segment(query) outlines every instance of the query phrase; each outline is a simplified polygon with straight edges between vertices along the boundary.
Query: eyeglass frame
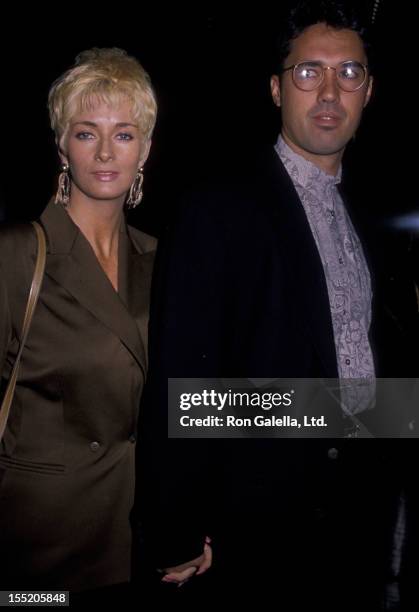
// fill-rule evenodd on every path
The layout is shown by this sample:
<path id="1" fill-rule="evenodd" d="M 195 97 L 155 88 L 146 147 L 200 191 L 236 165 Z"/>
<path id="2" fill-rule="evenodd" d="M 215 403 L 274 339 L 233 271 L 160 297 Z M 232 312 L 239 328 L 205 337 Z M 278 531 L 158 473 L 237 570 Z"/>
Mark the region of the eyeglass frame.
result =
<path id="1" fill-rule="evenodd" d="M 363 64 L 355 60 L 346 60 L 337 64 L 337 66 L 325 66 L 320 62 L 313 60 L 304 60 L 281 70 L 281 74 L 292 69 L 292 80 L 294 84 L 300 91 L 309 92 L 314 91 L 319 88 L 322 84 L 324 80 L 325 75 L 325 71 L 331 69 L 335 70 L 336 74 L 336 78 L 338 86 L 341 90 L 347 93 L 353 93 L 361 89 L 367 81 L 368 77 L 368 64 Z M 354 89 L 348 90 L 343 88 L 337 75 L 337 68 L 345 64 L 349 64 L 350 63 L 356 63 L 363 67 L 365 74 L 364 79 L 361 84 Z M 297 67 L 305 63 L 318 64 L 322 69 L 321 79 L 317 85 L 312 89 L 302 89 L 296 82 L 295 76 L 295 71 Z"/>

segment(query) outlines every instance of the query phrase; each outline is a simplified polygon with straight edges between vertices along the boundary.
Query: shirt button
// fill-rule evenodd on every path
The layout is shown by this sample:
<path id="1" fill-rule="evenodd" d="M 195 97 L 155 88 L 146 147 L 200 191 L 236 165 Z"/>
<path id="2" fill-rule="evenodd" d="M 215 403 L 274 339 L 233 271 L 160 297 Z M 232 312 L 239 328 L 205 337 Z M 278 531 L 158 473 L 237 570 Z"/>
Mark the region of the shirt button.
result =
<path id="1" fill-rule="evenodd" d="M 136 436 L 135 434 L 131 434 L 129 437 L 129 442 L 134 443 L 136 442 Z"/>
<path id="2" fill-rule="evenodd" d="M 335 447 L 331 447 L 333 448 L 328 449 L 327 454 L 329 459 L 334 460 L 335 460 L 338 458 L 339 452 Z"/>
<path id="3" fill-rule="evenodd" d="M 349 358 L 345 359 L 345 361 L 346 365 L 350 365 L 351 362 Z"/>
<path id="4" fill-rule="evenodd" d="M 99 450 L 100 446 L 100 444 L 96 441 L 94 441 L 90 443 L 90 448 L 92 452 L 95 452 Z"/>

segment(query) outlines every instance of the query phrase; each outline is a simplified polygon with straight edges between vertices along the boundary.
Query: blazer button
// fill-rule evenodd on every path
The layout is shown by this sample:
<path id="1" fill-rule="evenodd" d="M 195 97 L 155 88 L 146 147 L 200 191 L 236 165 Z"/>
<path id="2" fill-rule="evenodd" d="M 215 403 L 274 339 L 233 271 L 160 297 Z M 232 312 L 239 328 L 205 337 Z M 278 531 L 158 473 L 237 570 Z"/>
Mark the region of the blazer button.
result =
<path id="1" fill-rule="evenodd" d="M 94 441 L 90 443 L 90 447 L 91 451 L 95 452 L 99 450 L 100 446 L 100 444 L 96 441 Z"/>
<path id="2" fill-rule="evenodd" d="M 337 448 L 331 447 L 333 448 L 328 449 L 327 454 L 329 459 L 334 460 L 335 460 L 338 458 L 339 452 Z"/>
<path id="3" fill-rule="evenodd" d="M 134 443 L 136 442 L 136 436 L 135 434 L 131 434 L 129 437 L 129 442 Z"/>

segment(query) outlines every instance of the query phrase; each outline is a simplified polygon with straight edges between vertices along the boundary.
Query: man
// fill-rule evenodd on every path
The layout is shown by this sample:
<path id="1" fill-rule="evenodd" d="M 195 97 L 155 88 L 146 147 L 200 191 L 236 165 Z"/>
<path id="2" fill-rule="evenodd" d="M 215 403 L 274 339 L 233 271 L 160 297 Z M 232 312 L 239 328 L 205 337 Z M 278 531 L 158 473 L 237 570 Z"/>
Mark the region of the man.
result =
<path id="1" fill-rule="evenodd" d="M 156 264 L 155 297 L 150 329 L 150 380 L 145 407 L 166 434 L 167 377 L 373 378 L 377 376 L 407 376 L 410 357 L 407 335 L 386 295 L 388 269 L 382 276 L 374 262 L 375 249 L 367 254 L 339 190 L 342 157 L 348 142 L 355 134 L 371 94 L 373 83 L 363 28 L 335 2 L 305 2 L 294 11 L 279 47 L 278 73 L 271 78 L 272 101 L 282 110 L 282 130 L 274 149 L 262 154 L 246 176 L 228 180 L 188 198 Z M 201 553 L 204 536 L 211 530 L 214 546 L 214 588 L 237 599 L 258 596 L 282 603 L 319 604 L 341 610 L 357 601 L 370 610 L 379 609 L 390 537 L 388 526 L 394 518 L 398 483 L 389 449 L 377 440 L 170 440 L 158 448 L 160 471 L 154 474 L 154 483 L 164 483 L 153 495 L 166 510 L 157 513 L 160 537 L 161 568 L 196 557 L 187 571 L 206 563 Z M 405 318 L 414 320 L 414 303 L 403 301 Z M 168 578 L 182 576 L 183 567 L 168 574 Z M 213 481 L 204 478 L 209 464 Z"/>

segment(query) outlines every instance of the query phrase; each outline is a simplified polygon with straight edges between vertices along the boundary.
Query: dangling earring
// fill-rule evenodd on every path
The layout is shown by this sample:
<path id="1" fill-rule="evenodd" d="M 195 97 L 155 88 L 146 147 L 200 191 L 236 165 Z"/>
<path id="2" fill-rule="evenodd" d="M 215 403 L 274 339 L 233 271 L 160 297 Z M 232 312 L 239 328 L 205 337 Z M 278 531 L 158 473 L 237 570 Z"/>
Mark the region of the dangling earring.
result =
<path id="1" fill-rule="evenodd" d="M 68 206 L 70 197 L 70 184 L 69 169 L 69 165 L 63 162 L 62 166 L 62 170 L 59 176 L 58 183 L 58 187 L 57 192 L 55 198 L 55 204 L 60 204 L 66 207 Z"/>
<path id="2" fill-rule="evenodd" d="M 143 182 L 144 178 L 142 166 L 138 171 L 135 178 L 134 182 L 131 186 L 127 200 L 125 205 L 128 210 L 135 208 L 141 201 L 143 196 L 142 187 Z"/>

